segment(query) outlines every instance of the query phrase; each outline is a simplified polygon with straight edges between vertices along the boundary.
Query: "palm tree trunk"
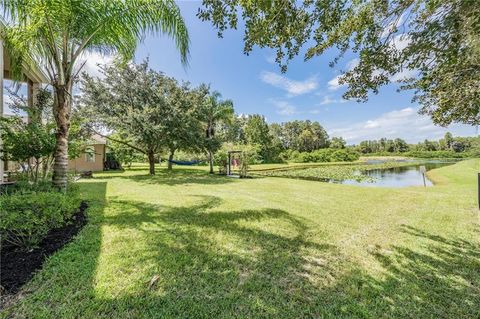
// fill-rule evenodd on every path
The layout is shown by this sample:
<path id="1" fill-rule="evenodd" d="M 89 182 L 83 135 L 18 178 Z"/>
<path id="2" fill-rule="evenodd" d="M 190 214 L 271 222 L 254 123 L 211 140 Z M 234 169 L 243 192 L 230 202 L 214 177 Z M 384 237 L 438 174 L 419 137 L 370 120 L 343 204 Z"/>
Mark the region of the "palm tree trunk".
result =
<path id="1" fill-rule="evenodd" d="M 63 191 L 66 191 L 67 185 L 68 157 L 68 138 L 70 122 L 70 103 L 71 99 L 67 96 L 68 92 L 65 86 L 54 87 L 55 91 L 55 100 L 53 108 L 54 115 L 57 126 L 56 137 L 56 143 L 54 157 L 53 172 L 52 181 L 54 186 Z"/>
<path id="2" fill-rule="evenodd" d="M 153 152 L 151 151 L 148 152 L 149 170 L 149 174 L 151 175 L 155 175 L 155 157 Z"/>
<path id="3" fill-rule="evenodd" d="M 210 174 L 213 174 L 214 173 L 213 162 L 213 155 L 211 151 L 209 149 L 209 158 L 210 170 Z"/>

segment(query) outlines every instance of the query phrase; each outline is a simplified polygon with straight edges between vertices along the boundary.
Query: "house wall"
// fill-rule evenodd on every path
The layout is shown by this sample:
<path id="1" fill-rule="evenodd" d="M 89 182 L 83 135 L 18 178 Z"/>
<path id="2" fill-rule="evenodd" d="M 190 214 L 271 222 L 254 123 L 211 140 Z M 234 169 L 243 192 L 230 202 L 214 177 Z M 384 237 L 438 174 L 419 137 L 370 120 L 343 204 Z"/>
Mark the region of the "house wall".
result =
<path id="1" fill-rule="evenodd" d="M 69 170 L 78 172 L 93 171 L 103 171 L 104 167 L 105 155 L 105 144 L 93 144 L 95 154 L 93 162 L 88 162 L 86 153 L 81 154 L 78 158 L 69 161 Z"/>

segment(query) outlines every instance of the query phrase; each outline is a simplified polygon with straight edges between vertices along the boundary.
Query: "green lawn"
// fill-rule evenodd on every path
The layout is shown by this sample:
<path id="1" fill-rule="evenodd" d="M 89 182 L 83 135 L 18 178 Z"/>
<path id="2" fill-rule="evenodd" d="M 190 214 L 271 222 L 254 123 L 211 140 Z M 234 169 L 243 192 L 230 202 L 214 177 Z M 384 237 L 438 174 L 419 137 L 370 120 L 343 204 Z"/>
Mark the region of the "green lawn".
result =
<path id="1" fill-rule="evenodd" d="M 323 318 L 480 318 L 480 224 L 476 198 L 476 175 L 479 169 L 480 160 L 470 160 L 429 172 L 438 185 L 430 188 L 414 187 L 399 189 L 369 188 L 281 178 L 259 178 L 242 180 L 209 175 L 200 169 L 176 169 L 172 174 L 161 168 L 153 179 L 140 167 L 121 173 L 97 174 L 94 179 L 81 181 L 81 190 L 91 205 L 88 211 L 90 221 L 74 242 L 50 258 L 44 267 L 25 288 L 18 300 L 2 313 L 23 318 Z"/>

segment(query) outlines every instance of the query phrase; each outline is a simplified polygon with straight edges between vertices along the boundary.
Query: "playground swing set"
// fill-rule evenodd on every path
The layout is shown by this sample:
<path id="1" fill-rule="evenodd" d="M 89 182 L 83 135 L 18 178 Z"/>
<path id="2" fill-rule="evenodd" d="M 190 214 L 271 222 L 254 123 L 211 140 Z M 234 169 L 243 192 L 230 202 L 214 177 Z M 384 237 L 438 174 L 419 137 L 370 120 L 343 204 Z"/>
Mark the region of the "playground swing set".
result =
<path id="1" fill-rule="evenodd" d="M 246 177 L 246 167 L 243 162 L 243 151 L 235 150 L 233 151 L 228 151 L 228 160 L 226 174 L 228 177 L 237 178 Z"/>
<path id="2" fill-rule="evenodd" d="M 239 150 L 234 150 L 232 151 L 228 151 L 228 161 L 226 167 L 226 173 L 227 177 L 238 178 L 242 178 L 247 177 L 247 167 L 246 163 L 243 163 L 244 159 L 244 152 Z M 198 160 L 186 161 L 170 160 L 166 160 L 169 162 L 176 165 L 185 166 L 196 165 L 201 163 L 202 161 Z"/>

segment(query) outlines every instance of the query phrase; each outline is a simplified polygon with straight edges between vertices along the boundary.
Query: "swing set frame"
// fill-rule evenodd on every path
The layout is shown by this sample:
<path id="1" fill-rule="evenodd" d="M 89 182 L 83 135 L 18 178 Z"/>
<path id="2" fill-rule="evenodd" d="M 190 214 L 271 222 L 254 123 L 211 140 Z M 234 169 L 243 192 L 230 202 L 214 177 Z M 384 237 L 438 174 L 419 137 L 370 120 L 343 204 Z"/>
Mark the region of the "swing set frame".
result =
<path id="1" fill-rule="evenodd" d="M 233 150 L 235 151 L 228 151 L 228 159 L 227 172 L 227 176 L 230 177 L 240 178 L 240 174 L 232 174 L 231 163 L 233 153 L 234 154 L 240 154 L 244 151 L 237 150 Z"/>

